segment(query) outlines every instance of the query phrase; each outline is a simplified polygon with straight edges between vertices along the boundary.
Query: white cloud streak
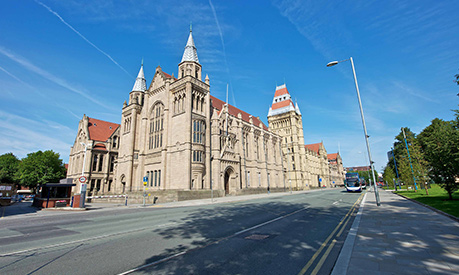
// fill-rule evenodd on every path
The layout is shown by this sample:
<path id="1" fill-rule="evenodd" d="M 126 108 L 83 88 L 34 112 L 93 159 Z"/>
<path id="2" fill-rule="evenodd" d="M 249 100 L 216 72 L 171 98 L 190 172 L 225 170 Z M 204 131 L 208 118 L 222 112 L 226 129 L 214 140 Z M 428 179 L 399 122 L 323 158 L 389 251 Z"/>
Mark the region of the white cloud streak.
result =
<path id="1" fill-rule="evenodd" d="M 217 27 L 222 45 L 224 58 L 227 72 L 228 75 L 231 88 L 231 91 L 233 103 L 234 106 L 237 107 L 233 89 L 232 86 L 231 80 L 231 76 L 227 60 L 226 53 L 225 45 L 223 37 L 223 35 L 218 19 L 215 8 L 214 7 L 211 0 L 209 0 L 209 4 L 211 8 Z"/>
<path id="2" fill-rule="evenodd" d="M 0 46 L 0 53 L 9 58 L 13 61 L 21 65 L 27 69 L 54 83 L 69 90 L 78 94 L 102 107 L 109 109 L 113 109 L 112 108 L 95 99 L 91 96 L 84 92 L 74 87 L 68 83 L 64 80 L 36 66 L 24 58 L 12 52 L 11 51 Z"/>
<path id="3" fill-rule="evenodd" d="M 79 36 L 89 44 L 97 50 L 108 58 L 129 76 L 134 79 L 134 76 L 133 76 L 117 62 L 108 54 L 102 50 L 93 43 L 90 41 L 78 31 L 63 19 L 58 13 L 54 11 L 49 7 L 42 3 L 42 2 L 35 0 L 36 3 L 42 6 L 48 10 L 48 11 L 54 15 L 59 18 L 59 20 L 63 23 Z"/>

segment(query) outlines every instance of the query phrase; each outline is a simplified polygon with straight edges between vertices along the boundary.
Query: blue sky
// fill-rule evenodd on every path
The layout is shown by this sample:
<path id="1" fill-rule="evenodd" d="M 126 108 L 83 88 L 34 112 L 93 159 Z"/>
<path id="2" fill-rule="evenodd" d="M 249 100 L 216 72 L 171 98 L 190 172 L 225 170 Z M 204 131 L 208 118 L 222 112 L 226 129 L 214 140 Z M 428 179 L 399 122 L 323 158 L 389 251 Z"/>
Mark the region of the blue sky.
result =
<path id="1" fill-rule="evenodd" d="M 21 158 L 34 151 L 51 149 L 59 153 L 66 163 L 76 135 L 78 123 L 84 115 L 120 124 L 122 103 L 128 98 L 143 57 L 146 79 L 150 83 L 156 67 L 160 65 L 164 72 L 177 74 L 177 66 L 181 59 L 191 22 L 198 55 L 204 74 L 209 74 L 212 95 L 225 100 L 226 84 L 230 84 L 230 103 L 266 122 L 276 85 L 285 83 L 293 98 L 297 100 L 303 116 L 305 143 L 323 142 L 329 154 L 340 150 L 345 166 L 368 165 L 366 149 L 350 63 L 345 62 L 329 69 L 325 66 L 328 62 L 353 57 L 356 69 L 375 168 L 380 171 L 387 162 L 386 155 L 401 127 L 409 127 L 418 134 L 436 117 L 448 120 L 453 119 L 452 109 L 457 108 L 459 87 L 453 82 L 455 74 L 459 73 L 459 1 L 373 1 L 365 0 L 343 1 L 299 1 L 295 0 L 255 1 L 181 1 L 169 0 L 110 1 L 4 0 L 0 11 L 0 154 L 11 152 Z"/>

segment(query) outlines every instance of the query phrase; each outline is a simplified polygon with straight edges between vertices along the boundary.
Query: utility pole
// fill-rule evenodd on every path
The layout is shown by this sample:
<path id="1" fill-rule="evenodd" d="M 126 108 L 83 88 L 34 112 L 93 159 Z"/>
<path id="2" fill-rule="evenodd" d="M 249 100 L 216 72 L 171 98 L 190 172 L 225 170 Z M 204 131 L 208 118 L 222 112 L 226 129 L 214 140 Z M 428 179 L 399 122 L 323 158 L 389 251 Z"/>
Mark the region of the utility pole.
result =
<path id="1" fill-rule="evenodd" d="M 392 155 L 394 162 L 396 173 L 397 179 L 397 183 L 400 184 L 399 176 L 396 162 L 394 151 L 393 147 L 391 147 Z M 395 191 L 397 191 L 397 188 L 395 184 Z M 401 187 L 400 185 L 400 189 L 401 191 Z"/>
<path id="2" fill-rule="evenodd" d="M 412 173 L 415 189 L 415 192 L 417 192 L 417 186 L 415 177 L 414 172 L 412 165 L 411 159 L 408 146 L 406 137 L 405 132 L 403 126 L 401 129 L 403 133 L 405 143 L 409 159 L 409 161 Z"/>

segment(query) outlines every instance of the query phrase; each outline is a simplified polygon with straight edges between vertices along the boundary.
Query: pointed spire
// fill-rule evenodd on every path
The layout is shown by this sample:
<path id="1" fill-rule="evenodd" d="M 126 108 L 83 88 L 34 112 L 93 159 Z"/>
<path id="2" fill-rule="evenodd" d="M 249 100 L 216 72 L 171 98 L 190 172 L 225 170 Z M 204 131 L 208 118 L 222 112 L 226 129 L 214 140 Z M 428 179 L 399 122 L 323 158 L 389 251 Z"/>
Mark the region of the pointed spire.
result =
<path id="1" fill-rule="evenodd" d="M 181 62 L 187 61 L 191 61 L 199 63 L 199 60 L 197 54 L 197 50 L 195 46 L 192 34 L 191 23 L 190 26 L 190 32 L 187 43 L 185 47 L 185 48 Z"/>
<path id="2" fill-rule="evenodd" d="M 142 58 L 142 63 L 137 77 L 133 88 L 132 91 L 142 91 L 142 92 L 146 91 L 146 80 L 144 76 L 143 65 L 143 60 Z"/>

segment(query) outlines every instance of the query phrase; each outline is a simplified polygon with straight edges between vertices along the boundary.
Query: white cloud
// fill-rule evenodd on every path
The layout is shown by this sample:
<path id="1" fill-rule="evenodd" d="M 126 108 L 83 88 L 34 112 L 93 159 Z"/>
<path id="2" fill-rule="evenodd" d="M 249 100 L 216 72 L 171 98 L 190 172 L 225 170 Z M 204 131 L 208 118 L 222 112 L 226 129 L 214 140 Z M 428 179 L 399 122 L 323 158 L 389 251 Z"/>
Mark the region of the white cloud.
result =
<path id="1" fill-rule="evenodd" d="M 51 149 L 60 154 L 62 159 L 67 163 L 71 144 L 66 143 L 62 140 L 72 140 L 75 133 L 66 126 L 59 124 L 55 122 L 47 121 L 40 122 L 12 114 L 0 111 L 0 132 L 3 132 L 0 136 L 0 154 L 11 152 L 20 158 L 24 157 L 29 153 L 41 150 L 47 150 Z"/>
<path id="2" fill-rule="evenodd" d="M 113 109 L 112 107 L 105 104 L 97 100 L 86 92 L 78 89 L 74 87 L 75 86 L 70 84 L 65 80 L 60 78 L 33 64 L 29 61 L 24 58 L 1 46 L 0 47 L 0 53 L 26 68 L 27 69 L 54 83 L 84 97 L 85 98 L 93 102 L 102 107 L 109 109 Z"/>

